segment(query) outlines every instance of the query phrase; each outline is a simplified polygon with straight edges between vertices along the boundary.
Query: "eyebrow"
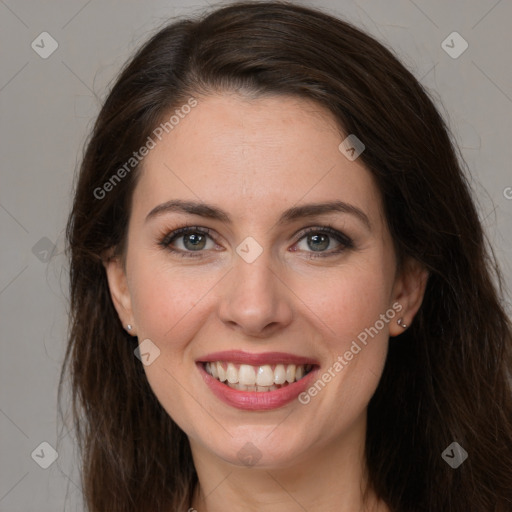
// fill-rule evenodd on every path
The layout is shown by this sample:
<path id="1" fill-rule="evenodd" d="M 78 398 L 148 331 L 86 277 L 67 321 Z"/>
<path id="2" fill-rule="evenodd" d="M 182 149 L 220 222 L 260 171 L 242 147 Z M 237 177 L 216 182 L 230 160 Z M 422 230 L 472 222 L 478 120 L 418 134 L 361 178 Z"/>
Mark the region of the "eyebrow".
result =
<path id="1" fill-rule="evenodd" d="M 277 225 L 282 225 L 299 219 L 337 212 L 353 215 L 358 219 L 371 231 L 372 229 L 368 216 L 360 209 L 353 205 L 342 201 L 330 201 L 332 202 L 314 203 L 293 207 L 284 211 L 277 222 Z M 171 212 L 186 213 L 221 221 L 227 224 L 233 224 L 230 216 L 223 210 L 215 206 L 202 202 L 198 202 L 178 200 L 170 200 L 153 208 L 146 217 L 145 222 L 155 217 Z"/>

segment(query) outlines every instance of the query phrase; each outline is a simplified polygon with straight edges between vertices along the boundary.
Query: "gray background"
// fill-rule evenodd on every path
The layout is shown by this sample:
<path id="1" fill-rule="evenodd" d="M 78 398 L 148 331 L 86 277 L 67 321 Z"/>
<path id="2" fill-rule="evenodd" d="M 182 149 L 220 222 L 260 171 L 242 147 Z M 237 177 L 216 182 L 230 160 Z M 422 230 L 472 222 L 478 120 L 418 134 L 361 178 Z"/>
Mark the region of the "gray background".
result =
<path id="1" fill-rule="evenodd" d="M 73 177 L 87 136 L 109 84 L 134 49 L 170 17 L 196 11 L 208 2 L 176 1 L 55 0 L 40 2 L 24 0 L 0 0 L 0 144 L 2 156 L 0 198 L 1 259 L 0 274 L 1 383 L 0 388 L 0 512 L 82 510 L 73 439 L 57 421 L 56 388 L 66 342 L 67 316 L 67 266 L 63 253 L 63 230 L 70 205 Z M 324 0 L 299 3 L 321 7 L 356 24 L 396 51 L 404 63 L 430 91 L 453 132 L 471 172 L 482 218 L 504 273 L 509 291 L 512 283 L 512 208 L 511 137 L 512 95 L 511 36 L 512 2 L 505 0 L 459 0 L 450 2 L 418 0 L 362 0 L 358 1 Z M 455 30 L 469 43 L 468 49 L 457 58 L 450 57 L 440 44 Z M 44 60 L 30 45 L 45 30 L 59 43 L 56 51 Z M 36 463 L 50 462 L 48 447 L 37 448 L 45 441 L 58 450 L 59 458 L 45 470 Z"/>

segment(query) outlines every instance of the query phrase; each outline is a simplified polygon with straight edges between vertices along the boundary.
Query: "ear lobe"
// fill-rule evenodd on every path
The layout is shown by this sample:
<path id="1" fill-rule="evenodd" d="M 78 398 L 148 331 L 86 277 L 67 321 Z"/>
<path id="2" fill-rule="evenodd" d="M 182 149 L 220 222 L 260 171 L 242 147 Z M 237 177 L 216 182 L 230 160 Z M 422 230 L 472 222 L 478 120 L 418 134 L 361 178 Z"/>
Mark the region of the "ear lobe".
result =
<path id="1" fill-rule="evenodd" d="M 105 268 L 111 297 L 121 322 L 125 326 L 128 324 L 133 324 L 133 320 L 131 304 L 131 297 L 128 288 L 126 274 L 122 263 L 118 257 L 111 257 L 104 260 L 103 264 Z"/>
<path id="2" fill-rule="evenodd" d="M 402 318 L 405 325 L 409 326 L 413 320 L 422 303 L 429 275 L 428 271 L 423 264 L 413 258 L 409 258 L 405 263 L 401 273 L 397 278 L 395 285 L 394 298 L 393 302 L 399 302 L 403 308 L 398 315 L 398 318 Z M 395 336 L 400 334 L 405 330 L 394 321 L 390 326 L 390 335 Z"/>

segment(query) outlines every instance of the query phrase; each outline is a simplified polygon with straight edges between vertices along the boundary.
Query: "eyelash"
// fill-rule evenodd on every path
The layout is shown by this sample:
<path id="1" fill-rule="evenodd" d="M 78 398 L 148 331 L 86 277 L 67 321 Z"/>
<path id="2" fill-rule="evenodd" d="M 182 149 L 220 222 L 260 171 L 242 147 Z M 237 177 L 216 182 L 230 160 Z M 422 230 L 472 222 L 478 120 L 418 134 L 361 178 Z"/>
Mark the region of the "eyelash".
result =
<path id="1" fill-rule="evenodd" d="M 311 233 L 320 234 L 327 234 L 333 238 L 341 244 L 341 248 L 328 252 L 312 253 L 309 259 L 324 258 L 337 255 L 348 249 L 354 248 L 353 241 L 348 237 L 328 224 L 324 226 L 311 227 L 302 232 L 294 245 Z M 201 257 L 202 251 L 184 251 L 172 248 L 171 243 L 181 236 L 189 234 L 198 233 L 208 236 L 214 241 L 210 234 L 212 230 L 198 226 L 190 226 L 188 225 L 167 233 L 160 237 L 159 245 L 173 253 L 181 257 L 189 257 L 194 258 Z"/>

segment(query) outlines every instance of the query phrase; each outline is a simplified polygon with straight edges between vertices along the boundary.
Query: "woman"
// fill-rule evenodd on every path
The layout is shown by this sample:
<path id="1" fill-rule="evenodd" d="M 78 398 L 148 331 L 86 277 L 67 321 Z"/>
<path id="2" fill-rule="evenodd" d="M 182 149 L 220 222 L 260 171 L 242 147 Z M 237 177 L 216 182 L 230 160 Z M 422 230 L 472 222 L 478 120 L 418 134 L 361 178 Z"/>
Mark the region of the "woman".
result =
<path id="1" fill-rule="evenodd" d="M 278 2 L 246 3 L 219 8 L 196 20 L 176 21 L 158 32 L 137 53 L 118 77 L 97 119 L 83 159 L 67 231 L 71 263 L 71 329 L 61 383 L 69 370 L 73 389 L 75 422 L 83 460 L 84 495 L 90 511 L 328 510 L 333 511 L 510 511 L 512 507 L 512 463 L 511 328 L 496 287 L 501 276 L 491 257 L 468 186 L 444 122 L 421 85 L 385 47 L 351 25 L 313 9 Z"/>

